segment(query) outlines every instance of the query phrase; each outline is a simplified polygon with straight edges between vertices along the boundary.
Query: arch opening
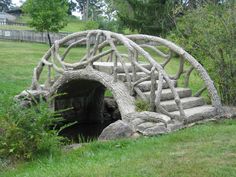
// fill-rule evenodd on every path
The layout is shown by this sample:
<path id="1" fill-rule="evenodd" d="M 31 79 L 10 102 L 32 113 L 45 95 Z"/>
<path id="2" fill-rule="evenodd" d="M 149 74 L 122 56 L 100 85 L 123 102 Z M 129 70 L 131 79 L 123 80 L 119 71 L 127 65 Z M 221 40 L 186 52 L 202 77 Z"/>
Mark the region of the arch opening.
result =
<path id="1" fill-rule="evenodd" d="M 60 86 L 57 91 L 58 96 L 54 102 L 54 108 L 56 112 L 62 110 L 61 115 L 65 120 L 65 124 L 67 123 L 78 122 L 73 125 L 66 128 L 61 131 L 61 135 L 67 137 L 75 142 L 82 141 L 89 141 L 97 138 L 101 133 L 105 127 L 117 120 L 121 119 L 121 117 L 117 104 L 112 96 L 105 97 L 106 87 L 98 81 L 82 79 L 78 79 L 76 80 L 72 80 Z"/>

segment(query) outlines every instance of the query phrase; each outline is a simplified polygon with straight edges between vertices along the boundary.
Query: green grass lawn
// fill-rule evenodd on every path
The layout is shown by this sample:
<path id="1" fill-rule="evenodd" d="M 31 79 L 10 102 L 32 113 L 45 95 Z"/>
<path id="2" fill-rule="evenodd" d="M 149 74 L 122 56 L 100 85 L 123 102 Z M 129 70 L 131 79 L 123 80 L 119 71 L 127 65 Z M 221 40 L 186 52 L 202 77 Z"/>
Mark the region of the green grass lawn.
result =
<path id="1" fill-rule="evenodd" d="M 67 153 L 63 153 L 55 157 L 51 157 L 36 159 L 31 162 L 24 163 L 2 172 L 0 176 L 7 177 L 70 177 L 91 176 L 102 177 L 107 176 L 146 177 L 204 177 L 232 177 L 236 176 L 236 120 L 229 120 L 224 122 L 210 123 L 204 125 L 200 125 L 171 134 L 157 137 L 141 138 L 134 140 L 124 140 L 105 142 L 93 142 L 85 145 L 81 148 Z"/>
<path id="2" fill-rule="evenodd" d="M 90 26 L 88 25 L 90 24 L 86 25 L 88 23 L 83 23 L 80 21 L 76 22 L 72 21 L 73 22 L 69 22 L 65 27 L 60 30 L 60 32 L 71 32 L 71 33 L 75 32 L 82 31 L 90 29 L 97 29 L 97 25 L 95 24 Z M 11 25 L 0 25 L 0 31 L 1 29 L 4 30 L 35 30 L 35 29 L 29 26 L 25 26 Z"/>
<path id="3" fill-rule="evenodd" d="M 236 176 L 236 120 L 229 120 L 216 123 L 210 123 L 179 131 L 172 134 L 148 138 L 144 137 L 134 140 L 124 140 L 105 142 L 93 142 L 85 145 L 81 148 L 77 150 L 55 156 L 47 157 L 42 157 L 29 162 L 18 163 L 11 167 L 0 169 L 0 176 L 7 177 L 11 177 L 15 176 L 20 177 L 56 177 L 99 176 L 128 176 L 132 177 L 137 176 L 147 176 L 188 177 L 200 176 L 215 177 Z M 4 111 L 7 102 L 12 101 L 12 97 L 31 85 L 32 71 L 48 48 L 46 44 L 40 44 L 6 41 L 0 41 L 0 117 Z M 70 55 L 73 61 L 85 53 L 85 48 L 75 48 Z M 176 68 L 177 60 L 173 60 L 172 69 Z M 198 84 L 195 79 L 192 83 Z"/>
<path id="4" fill-rule="evenodd" d="M 30 86 L 32 77 L 32 72 L 34 67 L 36 67 L 41 58 L 44 54 L 49 48 L 49 46 L 45 44 L 30 43 L 22 42 L 16 42 L 0 40 L 0 50 L 1 48 L 0 57 L 0 63 L 1 61 L 0 70 L 0 95 L 4 94 L 8 97 L 14 96 L 21 91 Z M 85 48 L 79 48 L 78 50 L 74 50 L 70 53 L 69 57 L 71 57 L 73 61 L 78 60 L 85 52 Z"/>
<path id="5" fill-rule="evenodd" d="M 60 30 L 60 32 L 69 32 L 73 33 L 74 32 L 83 31 L 91 29 L 97 29 L 98 27 L 98 23 L 94 21 L 89 21 L 85 22 L 80 20 L 79 19 L 70 17 L 68 21 L 68 23 L 65 27 Z M 29 26 L 8 25 L 0 25 L 0 31 L 1 29 L 6 30 L 33 30 L 35 29 Z M 26 23 L 30 20 L 29 17 L 25 16 L 23 16 L 17 20 L 17 22 L 24 23 Z"/>

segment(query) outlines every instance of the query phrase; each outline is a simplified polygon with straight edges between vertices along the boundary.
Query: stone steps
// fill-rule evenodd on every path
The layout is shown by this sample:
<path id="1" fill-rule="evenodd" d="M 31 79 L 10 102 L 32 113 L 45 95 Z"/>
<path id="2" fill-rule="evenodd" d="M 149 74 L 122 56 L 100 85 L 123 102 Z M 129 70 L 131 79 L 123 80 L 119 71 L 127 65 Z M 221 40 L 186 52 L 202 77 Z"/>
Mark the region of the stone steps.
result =
<path id="1" fill-rule="evenodd" d="M 205 105 L 204 99 L 200 97 L 193 97 L 191 89 L 187 88 L 183 88 L 177 87 L 177 80 L 172 80 L 176 90 L 181 100 L 182 105 L 187 118 L 187 122 L 189 123 L 201 120 L 207 118 L 215 116 L 216 112 L 214 107 L 210 105 Z M 167 84 L 164 79 L 163 84 L 163 88 L 161 96 L 161 106 L 170 113 L 178 117 L 180 113 L 179 114 L 178 108 L 174 100 L 174 96 L 168 84 Z M 164 125 L 158 125 L 161 123 L 155 123 L 151 121 L 144 120 L 138 119 L 134 119 L 132 124 L 136 127 L 138 131 L 143 132 L 149 134 L 148 131 L 155 132 L 154 129 L 158 129 Z M 109 74 L 113 74 L 113 63 L 101 62 L 94 62 L 94 67 L 100 71 L 105 72 Z M 151 80 L 147 80 L 135 86 L 140 89 L 147 98 L 150 99 Z M 126 76 L 122 67 L 121 63 L 118 63 L 117 73 L 117 77 L 120 81 L 127 82 Z M 136 68 L 138 72 L 136 72 L 136 79 L 139 79 L 147 76 L 148 75 L 140 70 L 141 69 Z M 132 68 L 130 63 L 126 63 L 132 82 L 134 78 L 132 71 Z M 149 70 L 151 69 L 149 64 L 142 64 L 142 66 Z M 158 79 L 156 82 L 158 86 Z M 155 113 L 158 114 L 160 113 Z M 182 123 L 181 124 L 182 127 Z"/>
<path id="2" fill-rule="evenodd" d="M 124 73 L 118 73 L 117 76 L 118 79 L 124 82 L 127 82 L 126 74 Z M 136 79 L 139 79 L 147 76 L 147 74 L 143 72 L 137 72 L 136 75 Z M 134 80 L 134 78 L 133 73 L 129 73 L 132 80 Z"/>
<path id="3" fill-rule="evenodd" d="M 151 81 L 149 80 L 150 81 L 145 81 L 137 85 L 138 88 L 143 92 L 147 92 L 151 90 Z M 169 88 L 169 84 L 168 86 L 167 82 L 163 81 L 163 89 Z M 175 88 L 177 85 L 177 81 L 176 80 L 172 80 L 174 84 Z M 156 83 L 158 86 L 159 81 L 157 79 Z"/>
<path id="4" fill-rule="evenodd" d="M 113 70 L 114 64 L 113 62 L 94 62 L 93 65 L 94 69 L 96 69 L 102 72 L 108 73 L 109 74 L 113 74 Z M 119 61 L 117 64 L 117 73 L 123 73 L 125 72 L 121 63 Z M 150 64 L 142 63 L 140 63 L 141 66 L 149 70 L 151 69 L 151 68 Z M 128 70 L 128 72 L 132 72 L 132 68 L 131 63 L 125 63 L 126 67 Z M 140 69 L 136 67 L 136 72 L 141 72 L 141 69 Z"/>
<path id="5" fill-rule="evenodd" d="M 180 98 L 189 97 L 193 94 L 192 93 L 191 89 L 187 88 L 178 88 L 177 86 L 176 90 L 179 95 Z M 161 101 L 168 100 L 170 100 L 174 99 L 174 96 L 171 90 L 172 89 L 163 89 L 162 92 L 161 97 Z M 150 93 L 151 93 L 149 90 L 148 92 L 144 92 L 144 94 L 149 100 L 150 98 Z M 156 92 L 157 94 L 157 91 Z"/>
<path id="6" fill-rule="evenodd" d="M 200 97 L 185 97 L 187 98 L 182 98 L 181 101 L 183 108 L 183 109 L 187 109 L 192 108 L 197 106 L 201 106 L 205 104 L 204 99 Z M 173 100 L 170 100 L 166 101 L 162 101 L 161 104 L 162 107 L 169 112 L 177 111 L 178 109 L 178 108 L 175 101 Z"/>

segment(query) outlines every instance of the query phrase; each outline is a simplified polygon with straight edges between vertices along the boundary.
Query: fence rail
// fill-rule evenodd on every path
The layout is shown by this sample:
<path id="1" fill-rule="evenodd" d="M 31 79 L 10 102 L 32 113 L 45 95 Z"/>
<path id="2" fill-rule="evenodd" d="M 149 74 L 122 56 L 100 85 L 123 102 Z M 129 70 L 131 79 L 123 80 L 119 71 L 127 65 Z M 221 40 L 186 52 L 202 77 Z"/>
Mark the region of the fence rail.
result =
<path id="1" fill-rule="evenodd" d="M 43 43 L 48 43 L 48 39 L 47 34 L 46 32 L 38 32 L 30 30 L 1 30 L 0 28 L 0 39 L 20 41 L 32 42 Z M 50 35 L 52 43 L 54 43 L 54 41 L 59 40 L 72 33 L 50 33 Z M 65 45 L 69 45 L 74 42 L 79 40 L 83 37 L 78 37 L 66 43 L 65 44 Z M 90 42 L 91 44 L 95 44 L 96 39 L 97 38 L 93 36 L 90 38 Z M 85 46 L 86 42 L 85 42 L 80 43 Z M 99 40 L 103 40 L 102 38 Z"/>
<path id="2" fill-rule="evenodd" d="M 6 20 L 6 21 L 5 25 L 9 25 L 20 26 L 28 26 L 28 24 L 27 23 L 23 23 L 17 22 Z"/>
<path id="3" fill-rule="evenodd" d="M 33 42 L 44 43 L 48 43 L 47 33 L 45 32 L 39 32 L 28 30 L 0 30 L 0 39 L 13 40 L 22 41 Z M 70 33 L 50 33 L 50 36 L 53 43 L 56 39 L 57 40 L 61 39 L 69 34 Z"/>

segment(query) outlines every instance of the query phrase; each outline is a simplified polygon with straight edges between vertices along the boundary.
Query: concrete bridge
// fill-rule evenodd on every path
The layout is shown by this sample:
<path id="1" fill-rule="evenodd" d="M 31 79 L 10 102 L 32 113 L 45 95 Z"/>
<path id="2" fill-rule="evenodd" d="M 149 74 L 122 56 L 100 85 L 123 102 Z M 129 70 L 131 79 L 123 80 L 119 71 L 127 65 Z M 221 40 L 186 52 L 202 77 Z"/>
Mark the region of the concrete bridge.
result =
<path id="1" fill-rule="evenodd" d="M 27 91 L 23 91 L 17 98 L 23 100 L 22 104 L 26 104 L 32 101 L 31 95 L 37 97 L 42 96 L 47 99 L 51 96 L 57 94 L 63 94 L 56 97 L 52 104 L 53 110 L 69 109 L 61 114 L 68 121 L 76 120 L 89 123 L 105 121 L 104 114 L 104 94 L 106 90 L 110 90 L 117 105 L 120 115 L 119 125 L 128 127 L 131 131 L 127 134 L 121 132 L 124 130 L 117 130 L 119 135 L 131 136 L 134 132 L 146 135 L 154 135 L 169 132 L 183 127 L 187 124 L 219 115 L 223 114 L 223 110 L 220 99 L 214 86 L 213 82 L 204 68 L 196 59 L 180 47 L 169 41 L 159 37 L 144 35 L 124 35 L 102 30 L 91 30 L 72 34 L 60 40 L 56 41 L 53 45 L 42 58 L 33 73 L 32 85 Z M 189 86 L 190 77 L 192 73 L 199 75 L 204 83 L 203 87 L 194 94 Z M 82 50 L 77 46 L 86 44 L 86 54 L 81 59 L 70 61 L 70 50 Z M 135 106 L 136 100 L 142 100 L 150 105 L 149 111 L 137 112 Z M 113 123 L 106 128 L 102 133 L 101 137 L 106 138 L 112 138 L 112 135 L 104 135 L 115 131 Z M 172 71 L 170 75 L 167 71 L 169 65 L 174 61 L 179 63 L 176 72 Z M 206 90 L 211 100 L 211 104 L 207 105 L 201 95 Z M 64 48 L 64 44 L 70 42 L 70 45 Z M 92 38 L 96 38 L 96 42 L 91 43 Z"/>

